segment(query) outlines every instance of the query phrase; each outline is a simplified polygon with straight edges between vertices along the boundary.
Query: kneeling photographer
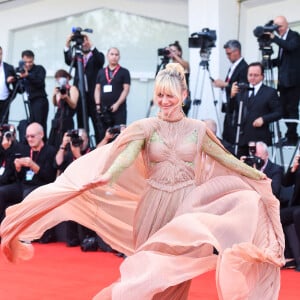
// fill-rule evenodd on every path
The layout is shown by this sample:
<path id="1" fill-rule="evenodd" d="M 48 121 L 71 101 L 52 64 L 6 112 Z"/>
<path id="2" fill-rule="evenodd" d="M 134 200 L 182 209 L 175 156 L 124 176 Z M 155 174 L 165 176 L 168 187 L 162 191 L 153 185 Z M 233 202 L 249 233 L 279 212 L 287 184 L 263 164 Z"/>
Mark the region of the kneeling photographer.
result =
<path id="1" fill-rule="evenodd" d="M 260 141 L 257 142 L 251 141 L 248 143 L 248 147 L 249 155 L 247 156 L 240 156 L 240 160 L 244 161 L 247 164 L 261 171 L 266 174 L 268 178 L 272 179 L 271 185 L 273 194 L 279 199 L 282 179 L 284 171 L 282 166 L 278 165 L 274 163 L 269 159 L 268 146 L 264 142 Z"/>
<path id="2" fill-rule="evenodd" d="M 63 137 L 62 142 L 56 154 L 54 164 L 57 169 L 59 174 L 63 173 L 66 168 L 75 160 L 91 151 L 89 147 L 89 139 L 87 133 L 85 129 L 79 128 L 81 129 L 75 129 L 69 130 L 65 132 Z M 95 233 L 87 228 L 75 222 L 71 221 L 67 221 L 65 224 L 66 235 L 65 237 L 67 246 L 72 247 L 79 246 L 82 241 L 87 237 L 95 235 Z M 55 233 L 55 228 L 51 228 L 45 232 L 44 237 L 39 241 L 42 243 L 47 243 L 52 240 Z"/>

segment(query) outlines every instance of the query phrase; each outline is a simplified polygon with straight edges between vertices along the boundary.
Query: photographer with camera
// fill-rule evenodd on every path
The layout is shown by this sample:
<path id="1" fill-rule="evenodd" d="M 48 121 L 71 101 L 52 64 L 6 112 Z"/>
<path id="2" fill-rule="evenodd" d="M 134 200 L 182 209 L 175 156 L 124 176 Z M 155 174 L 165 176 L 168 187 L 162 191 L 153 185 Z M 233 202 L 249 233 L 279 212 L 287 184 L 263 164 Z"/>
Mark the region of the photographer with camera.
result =
<path id="1" fill-rule="evenodd" d="M 97 117 L 95 104 L 94 99 L 94 93 L 98 71 L 103 68 L 105 60 L 104 54 L 97 49 L 92 43 L 88 35 L 82 34 L 80 28 L 76 28 L 78 29 L 70 35 L 69 35 L 66 41 L 66 45 L 64 51 L 64 55 L 65 63 L 70 66 L 74 65 L 75 71 L 74 80 L 74 84 L 80 91 L 79 84 L 79 78 L 80 78 L 78 66 L 77 64 L 74 64 L 74 59 L 71 46 L 75 43 L 75 47 L 78 47 L 82 53 L 83 67 L 83 73 L 84 81 L 86 114 L 85 118 L 87 121 L 87 127 L 88 125 L 88 118 L 90 117 L 93 125 L 96 138 L 96 142 L 100 140 L 99 135 L 100 135 L 98 126 L 97 121 Z M 84 128 L 84 117 L 83 113 L 82 104 L 82 96 L 80 93 L 76 109 L 77 123 L 78 128 Z M 85 128 L 87 130 L 89 128 Z"/>
<path id="2" fill-rule="evenodd" d="M 18 142 L 16 138 L 16 131 L 14 125 L 10 124 L 3 124 L 0 128 L 0 142 L 1 140 L 0 149 L 0 193 L 2 197 L 0 200 L 0 224 L 5 215 L 5 209 L 10 206 L 20 201 L 17 200 L 21 198 L 21 192 L 19 197 L 13 197 L 6 185 L 15 184 L 18 180 L 16 173 L 14 163 L 15 158 L 22 156 L 24 149 L 24 145 Z"/>
<path id="3" fill-rule="evenodd" d="M 268 146 L 264 142 L 260 141 L 256 142 L 251 141 L 248 143 L 249 155 L 247 156 L 241 156 L 240 159 L 249 165 L 257 169 L 266 174 L 268 178 L 272 179 L 271 185 L 273 194 L 279 199 L 280 198 L 281 184 L 284 172 L 283 167 L 272 162 L 269 158 Z"/>
<path id="4" fill-rule="evenodd" d="M 56 87 L 54 89 L 52 100 L 57 109 L 54 118 L 52 121 L 52 125 L 49 137 L 48 144 L 52 145 L 58 150 L 60 144 L 61 144 L 63 136 L 65 132 L 74 128 L 74 122 L 73 118 L 77 104 L 79 96 L 79 92 L 76 86 L 70 85 L 69 81 L 72 77 L 69 73 L 62 69 L 55 72 Z"/>
<path id="5" fill-rule="evenodd" d="M 264 66 L 259 62 L 254 62 L 248 65 L 247 77 L 249 84 L 239 83 L 235 82 L 232 86 L 230 102 L 230 110 L 233 114 L 233 124 L 232 129 L 236 138 L 235 143 L 238 148 L 236 155 L 239 157 L 243 155 L 248 155 L 248 145 L 249 141 L 264 141 L 268 146 L 272 146 L 272 136 L 269 124 L 281 118 L 281 107 L 277 93 L 275 89 L 263 84 L 264 74 Z"/>
<path id="6" fill-rule="evenodd" d="M 1 201 L 5 201 L 5 205 L 19 203 L 31 192 L 36 188 L 54 181 L 56 177 L 56 170 L 53 165 L 55 154 L 55 149 L 51 146 L 44 143 L 43 138 L 43 128 L 39 123 L 35 122 L 29 125 L 26 129 L 26 137 L 28 145 L 18 144 L 16 150 L 17 152 L 13 151 L 14 155 L 12 158 L 14 166 L 14 172 L 18 178 L 15 181 L 7 183 L 0 188 L 0 197 Z"/>
<path id="7" fill-rule="evenodd" d="M 283 118 L 299 120 L 299 113 L 300 83 L 300 37 L 299 33 L 290 29 L 287 20 L 284 16 L 279 16 L 274 19 L 274 25 L 277 25 L 276 34 L 270 32 L 264 33 L 269 35 L 271 41 L 279 46 L 278 58 L 272 60 L 272 65 L 278 68 L 278 90 L 280 94 L 280 101 L 283 108 Z M 298 141 L 297 124 L 293 123 L 286 123 L 287 129 L 283 143 L 283 145 L 296 145 Z"/>
<path id="8" fill-rule="evenodd" d="M 14 82 L 15 75 L 15 71 L 13 66 L 3 61 L 2 56 L 3 58 L 3 51 L 1 45 L 0 47 L 0 124 L 3 124 L 8 122 L 9 116 L 9 110 L 10 100 L 9 102 L 12 92 L 12 90 L 10 85 Z"/>
<path id="9" fill-rule="evenodd" d="M 171 60 L 171 61 L 175 63 L 179 63 L 184 69 L 186 82 L 189 90 L 189 81 L 190 69 L 189 62 L 183 59 L 182 56 L 182 48 L 178 41 L 174 41 L 176 42 L 169 44 L 169 47 L 165 48 L 169 53 L 168 56 Z M 187 116 L 191 105 L 190 92 L 189 92 L 187 97 L 184 101 L 183 106 L 183 111 Z"/>
<path id="10" fill-rule="evenodd" d="M 23 82 L 24 89 L 29 101 L 29 106 L 30 120 L 27 120 L 31 123 L 36 122 L 42 125 L 44 134 L 44 141 L 48 140 L 47 139 L 47 122 L 49 107 L 45 86 L 46 71 L 44 67 L 40 65 L 35 65 L 34 60 L 35 56 L 32 50 L 24 50 L 21 55 L 23 62 L 23 71 L 19 73 L 19 77 Z"/>
<path id="11" fill-rule="evenodd" d="M 222 112 L 225 113 L 224 120 L 223 131 L 222 136 L 224 141 L 233 144 L 235 139 L 232 129 L 232 114 L 229 109 L 228 104 L 230 100 L 232 84 L 235 82 L 247 82 L 247 71 L 248 65 L 245 60 L 242 56 L 241 51 L 241 43 L 237 40 L 230 40 L 225 43 L 223 47 L 225 50 L 226 55 L 231 64 L 230 68 L 228 70 L 225 80 L 220 79 L 216 79 L 212 82 L 214 87 L 221 88 L 223 92 L 222 107 Z"/>
<path id="12" fill-rule="evenodd" d="M 60 174 L 75 160 L 91 151 L 89 147 L 89 138 L 87 133 L 85 129 L 81 128 L 69 130 L 65 132 L 59 149 L 56 154 L 54 164 Z M 71 247 L 78 246 L 88 235 L 88 237 L 95 234 L 91 231 L 75 222 L 71 221 L 66 221 L 66 242 L 67 246 Z M 48 230 L 48 235 L 54 233 L 53 229 Z M 43 240 L 46 242 L 46 239 Z"/>
<path id="13" fill-rule="evenodd" d="M 121 67 L 119 63 L 120 57 L 120 53 L 118 49 L 113 47 L 108 50 L 107 54 L 108 66 L 105 68 L 100 70 L 97 76 L 95 91 L 94 96 L 97 112 L 100 116 L 102 123 L 102 132 L 100 136 L 102 140 L 108 127 L 116 125 L 126 124 L 127 118 L 127 109 L 126 98 L 129 94 L 131 79 L 129 71 L 125 68 Z"/>

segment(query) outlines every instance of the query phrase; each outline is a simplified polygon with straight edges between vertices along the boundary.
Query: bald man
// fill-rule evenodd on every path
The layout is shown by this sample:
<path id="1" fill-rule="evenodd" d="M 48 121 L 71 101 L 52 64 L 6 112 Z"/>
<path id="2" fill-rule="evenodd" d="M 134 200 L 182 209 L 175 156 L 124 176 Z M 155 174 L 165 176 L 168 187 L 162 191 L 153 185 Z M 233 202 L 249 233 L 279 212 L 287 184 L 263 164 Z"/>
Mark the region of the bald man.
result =
<path id="1" fill-rule="evenodd" d="M 299 119 L 299 112 L 298 110 L 300 94 L 300 37 L 299 33 L 290 29 L 287 20 L 284 16 L 279 16 L 274 19 L 274 24 L 278 25 L 277 34 L 270 33 L 270 37 L 272 41 L 279 46 L 278 58 L 272 60 L 273 66 L 278 67 L 278 90 L 280 94 L 280 100 L 283 111 L 283 118 L 292 119 Z M 286 123 L 287 131 L 285 135 L 284 145 L 296 145 L 298 140 L 297 125 L 296 123 Z"/>
<path id="2" fill-rule="evenodd" d="M 15 169 L 18 179 L 15 183 L 8 184 L 0 187 L 0 199 L 1 203 L 0 208 L 4 209 L 9 206 L 20 202 L 32 191 L 40 186 L 47 184 L 55 180 L 56 174 L 56 170 L 54 167 L 54 160 L 56 152 L 54 147 L 45 144 L 43 140 L 44 132 L 42 125 L 38 123 L 31 123 L 26 129 L 26 139 L 28 143 L 22 151 L 20 158 L 15 158 L 14 163 Z"/>

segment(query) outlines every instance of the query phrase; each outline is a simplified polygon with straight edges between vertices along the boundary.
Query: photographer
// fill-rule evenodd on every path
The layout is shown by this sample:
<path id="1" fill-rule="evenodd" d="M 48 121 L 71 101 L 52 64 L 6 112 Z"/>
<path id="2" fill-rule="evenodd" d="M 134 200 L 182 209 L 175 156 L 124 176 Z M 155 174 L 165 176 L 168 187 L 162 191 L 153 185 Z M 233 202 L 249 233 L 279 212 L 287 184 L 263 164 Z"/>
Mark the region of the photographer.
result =
<path id="1" fill-rule="evenodd" d="M 188 88 L 189 90 L 189 81 L 190 69 L 189 62 L 183 59 L 182 56 L 182 48 L 178 41 L 176 41 L 168 46 L 165 50 L 169 51 L 168 57 L 173 61 L 171 62 L 179 63 L 184 68 L 185 76 Z M 187 116 L 191 105 L 190 95 L 188 95 L 188 97 L 184 100 L 183 107 L 183 111 Z"/>
<path id="2" fill-rule="evenodd" d="M 79 96 L 79 92 L 76 86 L 70 85 L 69 80 L 71 79 L 71 75 L 62 68 L 55 73 L 56 87 L 54 88 L 53 97 L 52 96 L 53 103 L 57 108 L 54 118 L 52 121 L 52 125 L 49 137 L 48 143 L 54 146 L 57 151 L 62 141 L 63 135 L 65 132 L 74 128 L 74 123 L 73 118 L 77 104 Z"/>
<path id="3" fill-rule="evenodd" d="M 30 50 L 24 50 L 22 53 L 22 59 L 24 63 L 24 70 L 19 75 L 23 81 L 23 85 L 30 104 L 30 122 L 36 122 L 42 125 L 44 133 L 44 141 L 48 140 L 47 139 L 47 122 L 49 107 L 45 86 L 46 71 L 44 67 L 40 65 L 36 65 L 34 62 L 35 54 Z"/>
<path id="4" fill-rule="evenodd" d="M 126 125 L 122 124 L 121 125 L 117 125 L 112 127 L 109 127 L 106 131 L 104 138 L 102 139 L 100 143 L 98 143 L 97 148 L 107 144 L 115 140 L 118 136 L 126 127 Z"/>
<path id="5" fill-rule="evenodd" d="M 89 147 L 89 139 L 87 133 L 85 129 L 74 129 L 66 132 L 63 137 L 61 145 L 59 149 L 56 154 L 54 163 L 60 174 L 75 160 L 91 151 Z M 72 247 L 80 245 L 80 244 L 85 237 L 95 234 L 86 228 L 72 221 L 66 221 L 66 242 L 67 246 Z M 52 228 L 48 233 L 48 235 L 54 234 Z M 44 236 L 44 244 L 48 241 Z"/>
<path id="6" fill-rule="evenodd" d="M 100 135 L 98 126 L 97 121 L 97 117 L 95 104 L 94 99 L 94 93 L 98 71 L 103 68 L 105 58 L 103 53 L 98 51 L 96 47 L 92 45 L 92 43 L 88 35 L 82 34 L 76 32 L 73 34 L 69 35 L 66 41 L 66 45 L 64 51 L 64 57 L 66 65 L 73 65 L 74 61 L 71 45 L 74 41 L 74 37 L 75 38 L 79 35 L 81 41 L 82 38 L 82 45 L 80 41 L 79 46 L 83 56 L 84 85 L 85 89 L 86 111 L 87 115 L 85 116 L 87 120 L 87 126 L 89 117 L 91 118 L 94 130 L 97 142 L 100 140 L 99 135 Z M 82 95 L 80 95 L 78 101 L 76 109 L 77 123 L 78 128 L 83 128 L 84 126 L 82 106 Z M 75 70 L 74 81 L 74 85 L 79 89 L 79 72 L 77 64 L 74 65 Z"/>
<path id="7" fill-rule="evenodd" d="M 270 161 L 269 156 L 268 147 L 263 141 L 256 142 L 249 142 L 249 156 L 241 156 L 240 159 L 249 165 L 261 171 L 266 174 L 268 178 L 272 179 L 271 185 L 273 194 L 279 199 L 280 195 L 281 185 L 282 180 L 284 171 L 282 166 L 280 166 Z"/>
<path id="8" fill-rule="evenodd" d="M 9 102 L 12 91 L 10 85 L 10 84 L 14 82 L 15 74 L 14 68 L 12 65 L 8 64 L 2 60 L 3 55 L 3 51 L 1 45 L 0 47 L 0 124 L 3 124 L 8 122 L 9 116 L 9 107 L 10 103 Z"/>
<path id="9" fill-rule="evenodd" d="M 234 83 L 232 87 L 230 102 L 230 109 L 233 114 L 233 131 L 236 138 L 235 142 L 238 147 L 238 151 L 237 156 L 248 155 L 248 141 L 264 141 L 268 146 L 272 145 L 272 135 L 269 127 L 270 123 L 280 119 L 281 115 L 281 108 L 276 90 L 263 84 L 264 74 L 264 66 L 259 62 L 255 62 L 250 64 L 249 63 L 247 74 L 249 85 Z M 240 107 L 243 110 L 240 112 Z"/>
<path id="10" fill-rule="evenodd" d="M 22 196 L 21 191 L 16 198 L 11 194 L 7 188 L 7 185 L 13 184 L 17 183 L 18 179 L 16 173 L 14 165 L 14 160 L 18 157 L 23 155 L 24 149 L 24 145 L 20 143 L 16 140 L 16 131 L 14 126 L 10 124 L 3 124 L 0 128 L 0 138 L 1 142 L 0 149 L 0 193 L 3 198 L 0 199 L 0 224 L 5 215 L 5 210 L 7 207 L 20 201 Z"/>
<path id="11" fill-rule="evenodd" d="M 299 119 L 299 113 L 300 83 L 300 37 L 299 33 L 290 29 L 287 21 L 284 16 L 279 16 L 274 19 L 274 25 L 278 25 L 277 34 L 271 33 L 265 33 L 269 34 L 271 41 L 279 46 L 278 58 L 272 60 L 273 66 L 278 68 L 278 90 L 280 94 L 280 101 L 283 108 L 283 118 L 292 119 Z M 298 141 L 297 124 L 293 123 L 286 123 L 287 129 L 283 143 L 285 145 L 296 145 Z"/>
<path id="12" fill-rule="evenodd" d="M 38 187 L 54 181 L 56 176 L 56 170 L 53 166 L 53 162 L 55 155 L 55 151 L 53 147 L 44 143 L 43 138 L 44 137 L 43 128 L 39 123 L 34 122 L 26 127 L 26 137 L 28 145 L 22 145 L 19 153 L 12 158 L 14 165 L 14 171 L 17 177 L 16 181 L 3 185 L 0 189 L 0 198 L 2 202 L 5 199 L 6 204 L 11 203 L 16 203 L 20 202 L 31 192 Z"/>
<path id="13" fill-rule="evenodd" d="M 100 141 L 104 136 L 107 128 L 116 125 L 126 124 L 127 114 L 126 98 L 129 93 L 131 80 L 129 71 L 119 65 L 120 53 L 117 48 L 112 47 L 107 51 L 108 66 L 105 68 L 100 70 L 97 76 L 94 98 L 98 114 L 105 113 L 109 115 L 106 118 L 102 120 L 103 129 L 100 137 Z M 109 116 L 109 123 L 104 120 Z"/>

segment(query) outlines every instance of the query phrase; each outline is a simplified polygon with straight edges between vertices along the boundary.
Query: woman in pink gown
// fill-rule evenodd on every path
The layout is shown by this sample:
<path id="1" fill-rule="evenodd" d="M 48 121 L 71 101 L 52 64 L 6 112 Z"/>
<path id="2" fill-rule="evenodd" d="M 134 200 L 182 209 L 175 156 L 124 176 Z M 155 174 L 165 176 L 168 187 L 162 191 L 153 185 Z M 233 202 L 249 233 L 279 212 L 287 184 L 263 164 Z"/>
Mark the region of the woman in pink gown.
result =
<path id="1" fill-rule="evenodd" d="M 216 281 L 219 299 L 277 299 L 280 286 L 280 268 L 283 264 L 284 239 L 279 218 L 279 202 L 272 194 L 269 180 L 260 172 L 247 166 L 228 153 L 201 121 L 186 118 L 182 112 L 181 106 L 187 92 L 183 69 L 177 64 L 168 64 L 166 69 L 159 72 L 156 79 L 154 98 L 160 108 L 159 117 L 137 121 L 124 130 L 114 143 L 97 149 L 72 164 L 54 183 L 34 191 L 20 204 L 10 207 L 1 226 L 2 250 L 10 261 L 32 257 L 32 248 L 30 241 L 41 236 L 46 229 L 66 219 L 71 219 L 93 229 L 114 248 L 129 255 L 120 267 L 120 280 L 96 295 L 95 299 L 131 300 L 131 299 L 187 300 L 191 279 L 210 270 L 216 270 Z M 218 251 L 218 255 L 214 254 L 213 247 Z"/>

